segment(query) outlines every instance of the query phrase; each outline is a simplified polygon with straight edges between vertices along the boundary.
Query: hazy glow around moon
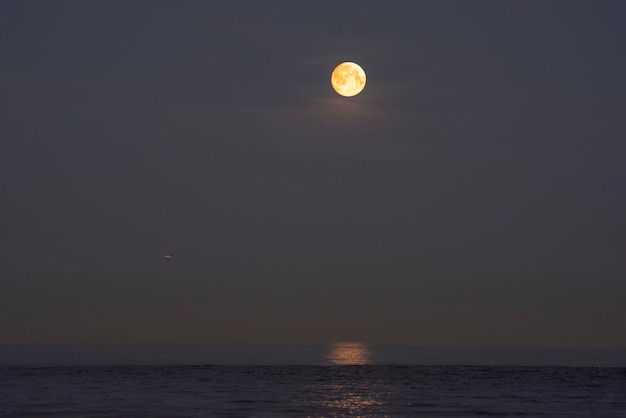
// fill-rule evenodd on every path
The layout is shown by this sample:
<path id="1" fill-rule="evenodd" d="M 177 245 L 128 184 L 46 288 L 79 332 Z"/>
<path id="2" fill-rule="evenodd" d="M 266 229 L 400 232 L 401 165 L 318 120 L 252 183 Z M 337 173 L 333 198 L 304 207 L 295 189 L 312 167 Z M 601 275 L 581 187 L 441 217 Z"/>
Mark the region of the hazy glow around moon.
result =
<path id="1" fill-rule="evenodd" d="M 332 73 L 331 78 L 331 83 L 334 90 L 339 94 L 346 97 L 351 97 L 360 93 L 366 85 L 366 76 L 364 71 L 358 64 L 351 62 L 343 62 L 336 67 Z"/>

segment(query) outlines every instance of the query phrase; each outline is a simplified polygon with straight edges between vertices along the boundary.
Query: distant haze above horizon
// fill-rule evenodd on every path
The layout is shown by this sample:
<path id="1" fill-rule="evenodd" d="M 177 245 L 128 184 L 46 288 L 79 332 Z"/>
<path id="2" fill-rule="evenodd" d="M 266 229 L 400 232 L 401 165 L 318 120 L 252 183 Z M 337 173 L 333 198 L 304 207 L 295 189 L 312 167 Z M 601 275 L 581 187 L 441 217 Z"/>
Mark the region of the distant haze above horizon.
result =
<path id="1" fill-rule="evenodd" d="M 626 348 L 626 26 L 626 3 L 619 1 L 423 1 L 389 2 L 367 1 L 134 1 L 130 2 L 6 0 L 0 3 L 0 228 L 0 343 L 97 342 L 317 343 L 348 341 L 397 346 L 584 348 Z M 367 74 L 367 87 L 353 98 L 340 97 L 331 88 L 330 74 L 343 61 L 359 62 Z"/>

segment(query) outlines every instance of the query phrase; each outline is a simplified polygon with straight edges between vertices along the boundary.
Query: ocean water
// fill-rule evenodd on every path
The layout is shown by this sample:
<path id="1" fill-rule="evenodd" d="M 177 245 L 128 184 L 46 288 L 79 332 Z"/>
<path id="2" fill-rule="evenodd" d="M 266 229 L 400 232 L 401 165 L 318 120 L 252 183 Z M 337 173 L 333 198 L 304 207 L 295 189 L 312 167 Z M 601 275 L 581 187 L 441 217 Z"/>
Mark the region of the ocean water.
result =
<path id="1" fill-rule="evenodd" d="M 394 348 L 371 347 L 360 343 L 337 343 L 314 347 L 278 346 L 0 346 L 0 416 L 9 417 L 382 417 L 480 417 L 484 416 L 571 417 L 626 417 L 626 351 L 566 351 Z"/>

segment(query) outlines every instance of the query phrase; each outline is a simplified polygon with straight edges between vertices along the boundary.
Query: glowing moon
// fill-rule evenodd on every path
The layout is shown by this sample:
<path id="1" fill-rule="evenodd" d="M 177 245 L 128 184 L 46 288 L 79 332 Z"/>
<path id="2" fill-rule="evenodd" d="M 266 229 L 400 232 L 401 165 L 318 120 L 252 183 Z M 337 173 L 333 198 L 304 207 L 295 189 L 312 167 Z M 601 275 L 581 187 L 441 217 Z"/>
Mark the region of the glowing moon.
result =
<path id="1" fill-rule="evenodd" d="M 339 94 L 346 97 L 351 97 L 357 95 L 364 89 L 366 82 L 366 75 L 363 69 L 358 64 L 351 62 L 343 62 L 336 67 L 332 73 L 331 78 L 331 83 L 334 90 Z"/>

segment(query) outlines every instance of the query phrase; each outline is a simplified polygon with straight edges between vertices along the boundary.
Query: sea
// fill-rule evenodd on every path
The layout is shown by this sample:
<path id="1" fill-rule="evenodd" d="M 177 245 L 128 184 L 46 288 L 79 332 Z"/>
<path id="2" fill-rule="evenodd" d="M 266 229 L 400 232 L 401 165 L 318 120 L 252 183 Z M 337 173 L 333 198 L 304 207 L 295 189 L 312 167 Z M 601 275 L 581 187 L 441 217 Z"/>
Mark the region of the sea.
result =
<path id="1" fill-rule="evenodd" d="M 378 347 L 359 342 L 338 342 L 318 345 L 258 345 L 144 344 L 122 345 L 0 345 L 0 417 L 430 417 L 626 417 L 626 351 L 520 350 L 472 348 L 416 348 Z"/>

